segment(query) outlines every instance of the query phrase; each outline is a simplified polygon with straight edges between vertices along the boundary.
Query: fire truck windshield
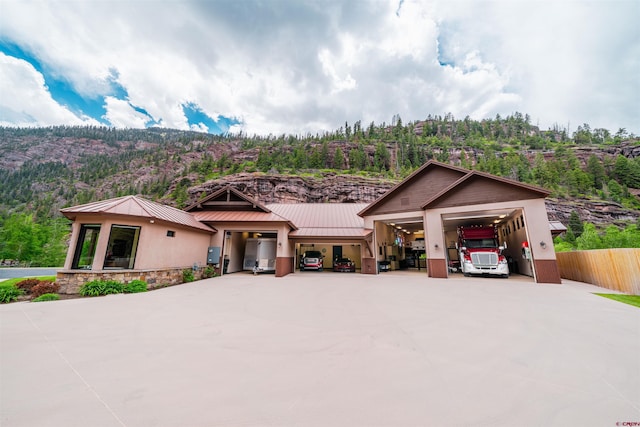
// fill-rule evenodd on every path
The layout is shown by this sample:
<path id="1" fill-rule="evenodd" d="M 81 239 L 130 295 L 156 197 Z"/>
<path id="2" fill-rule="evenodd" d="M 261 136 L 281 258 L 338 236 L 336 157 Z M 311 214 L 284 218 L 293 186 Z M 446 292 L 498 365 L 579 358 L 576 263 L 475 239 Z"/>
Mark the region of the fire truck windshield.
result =
<path id="1" fill-rule="evenodd" d="M 468 239 L 463 241 L 464 245 L 468 248 L 495 248 L 498 246 L 496 240 L 494 239 L 476 239 L 470 240 Z"/>

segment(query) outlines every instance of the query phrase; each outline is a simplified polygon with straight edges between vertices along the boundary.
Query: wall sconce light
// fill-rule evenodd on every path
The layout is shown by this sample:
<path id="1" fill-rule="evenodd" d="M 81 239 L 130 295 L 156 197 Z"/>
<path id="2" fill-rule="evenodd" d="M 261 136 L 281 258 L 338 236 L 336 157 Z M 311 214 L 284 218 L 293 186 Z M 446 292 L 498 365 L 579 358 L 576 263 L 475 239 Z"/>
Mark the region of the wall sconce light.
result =
<path id="1" fill-rule="evenodd" d="M 278 242 L 278 247 L 282 247 L 282 242 Z"/>
<path id="2" fill-rule="evenodd" d="M 436 250 L 439 248 L 439 245 L 436 243 L 434 246 Z"/>
<path id="3" fill-rule="evenodd" d="M 152 218 L 149 222 L 152 224 L 155 222 Z"/>
<path id="4" fill-rule="evenodd" d="M 540 245 L 543 249 L 545 249 L 547 245 L 546 244 L 543 240 L 542 242 L 541 240 Z"/>

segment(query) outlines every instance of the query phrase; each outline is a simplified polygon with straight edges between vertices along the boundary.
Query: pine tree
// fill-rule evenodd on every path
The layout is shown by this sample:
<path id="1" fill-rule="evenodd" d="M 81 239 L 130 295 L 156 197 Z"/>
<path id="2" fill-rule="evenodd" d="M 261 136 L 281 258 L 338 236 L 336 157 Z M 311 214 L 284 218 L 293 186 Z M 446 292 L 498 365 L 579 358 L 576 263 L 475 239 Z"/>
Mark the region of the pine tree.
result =
<path id="1" fill-rule="evenodd" d="M 343 169 L 344 167 L 344 155 L 342 149 L 338 146 L 334 152 L 333 165 L 335 169 Z"/>
<path id="2" fill-rule="evenodd" d="M 572 231 L 573 235 L 577 238 L 581 236 L 584 230 L 584 227 L 582 222 L 577 212 L 575 210 L 570 213 L 568 228 Z"/>

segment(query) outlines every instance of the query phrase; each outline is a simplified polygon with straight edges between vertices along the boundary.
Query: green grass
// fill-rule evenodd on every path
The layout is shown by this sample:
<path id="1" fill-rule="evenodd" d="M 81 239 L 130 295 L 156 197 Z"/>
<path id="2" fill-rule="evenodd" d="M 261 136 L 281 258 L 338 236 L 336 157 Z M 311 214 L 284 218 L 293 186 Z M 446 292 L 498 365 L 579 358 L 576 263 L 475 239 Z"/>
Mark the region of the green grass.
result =
<path id="1" fill-rule="evenodd" d="M 613 294 L 595 293 L 596 295 L 607 298 L 624 303 L 635 306 L 640 308 L 640 296 L 635 295 L 617 294 Z"/>
<path id="2" fill-rule="evenodd" d="M 28 276 L 24 277 L 18 278 L 13 278 L 1 281 L 0 285 L 5 286 L 15 285 L 17 283 L 28 278 L 35 278 L 39 280 L 48 281 L 52 281 L 53 283 L 56 279 L 56 276 Z"/>

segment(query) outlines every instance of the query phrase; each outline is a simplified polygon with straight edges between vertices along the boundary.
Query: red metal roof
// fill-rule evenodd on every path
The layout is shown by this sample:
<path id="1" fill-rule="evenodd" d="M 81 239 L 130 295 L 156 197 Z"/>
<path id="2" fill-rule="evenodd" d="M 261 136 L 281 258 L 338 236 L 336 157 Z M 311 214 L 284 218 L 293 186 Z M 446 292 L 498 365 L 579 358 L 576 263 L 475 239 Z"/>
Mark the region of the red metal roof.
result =
<path id="1" fill-rule="evenodd" d="M 364 227 L 364 219 L 356 214 L 367 206 L 365 202 L 356 204 L 350 203 L 328 203 L 326 204 L 272 204 L 266 205 L 271 211 L 290 220 L 299 229 L 289 234 L 293 237 L 352 237 L 363 238 L 373 231 Z"/>
<path id="2" fill-rule="evenodd" d="M 366 207 L 367 203 L 330 203 L 314 204 L 304 203 L 302 204 L 268 204 L 267 207 L 273 212 L 292 221 L 299 228 L 305 228 L 309 227 L 322 228 L 364 228 L 364 219 L 356 214 Z"/>
<path id="3" fill-rule="evenodd" d="M 132 195 L 122 197 L 104 200 L 77 206 L 61 209 L 61 213 L 70 219 L 74 219 L 77 214 L 103 214 L 124 215 L 142 217 L 166 221 L 172 223 L 211 232 L 215 232 L 216 230 L 200 222 L 192 215 L 182 210 L 160 204 Z"/>
<path id="4" fill-rule="evenodd" d="M 287 219 L 273 212 L 251 211 L 199 211 L 191 213 L 198 221 L 209 222 L 287 222 L 291 228 L 296 229 L 295 225 Z"/>

